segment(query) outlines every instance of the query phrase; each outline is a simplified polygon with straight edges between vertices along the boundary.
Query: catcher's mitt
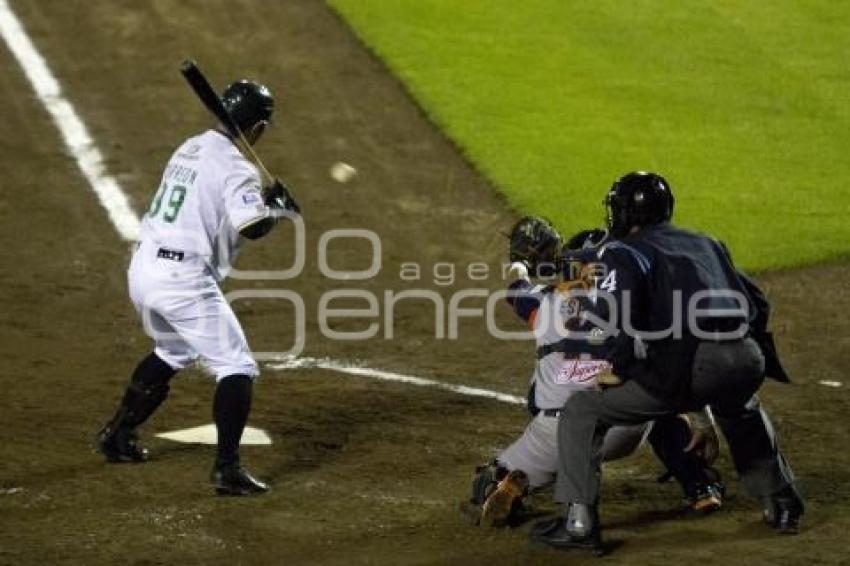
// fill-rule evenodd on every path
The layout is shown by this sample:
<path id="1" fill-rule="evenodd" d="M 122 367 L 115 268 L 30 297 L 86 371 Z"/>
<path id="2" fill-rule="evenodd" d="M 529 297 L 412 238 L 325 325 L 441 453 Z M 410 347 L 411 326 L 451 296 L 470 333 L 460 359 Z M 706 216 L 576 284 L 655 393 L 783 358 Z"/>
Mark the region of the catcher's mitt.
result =
<path id="1" fill-rule="evenodd" d="M 555 262 L 561 247 L 561 236 L 548 220 L 538 216 L 524 216 L 514 224 L 509 235 L 509 262 L 520 261 L 526 263 L 531 271 L 535 271 L 542 264 Z"/>

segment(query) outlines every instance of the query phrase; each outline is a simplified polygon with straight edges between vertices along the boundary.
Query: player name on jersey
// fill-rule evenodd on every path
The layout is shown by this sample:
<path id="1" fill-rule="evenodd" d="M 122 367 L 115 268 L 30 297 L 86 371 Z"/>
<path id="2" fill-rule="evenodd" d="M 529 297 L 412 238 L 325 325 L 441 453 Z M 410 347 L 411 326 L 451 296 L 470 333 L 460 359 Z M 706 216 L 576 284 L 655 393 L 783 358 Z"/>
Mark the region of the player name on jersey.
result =
<path id="1" fill-rule="evenodd" d="M 164 172 L 164 179 L 171 180 L 181 183 L 189 184 L 193 184 L 197 177 L 198 173 L 195 169 L 175 163 L 169 163 Z"/>

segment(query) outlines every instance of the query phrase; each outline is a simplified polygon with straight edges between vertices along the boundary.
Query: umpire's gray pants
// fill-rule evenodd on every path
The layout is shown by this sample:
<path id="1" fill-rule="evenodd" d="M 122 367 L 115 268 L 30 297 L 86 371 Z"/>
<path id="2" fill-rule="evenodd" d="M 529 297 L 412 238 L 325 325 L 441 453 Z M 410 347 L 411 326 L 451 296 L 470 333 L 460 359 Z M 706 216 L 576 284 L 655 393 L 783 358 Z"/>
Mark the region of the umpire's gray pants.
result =
<path id="1" fill-rule="evenodd" d="M 701 344 L 697 351 L 692 372 L 692 395 L 695 406 L 710 405 L 729 445 L 739 477 L 752 496 L 763 498 L 793 483 L 793 475 L 786 461 L 779 451 L 773 427 L 755 395 L 763 380 L 764 359 L 756 343 L 750 339 L 731 342 Z M 636 382 L 628 381 L 622 385 L 600 391 L 590 390 L 575 393 L 566 403 L 559 417 L 558 434 L 558 465 L 555 494 L 555 500 L 564 503 L 597 504 L 601 469 L 601 446 L 606 431 L 614 425 L 632 425 L 679 413 L 682 408 L 650 394 Z"/>

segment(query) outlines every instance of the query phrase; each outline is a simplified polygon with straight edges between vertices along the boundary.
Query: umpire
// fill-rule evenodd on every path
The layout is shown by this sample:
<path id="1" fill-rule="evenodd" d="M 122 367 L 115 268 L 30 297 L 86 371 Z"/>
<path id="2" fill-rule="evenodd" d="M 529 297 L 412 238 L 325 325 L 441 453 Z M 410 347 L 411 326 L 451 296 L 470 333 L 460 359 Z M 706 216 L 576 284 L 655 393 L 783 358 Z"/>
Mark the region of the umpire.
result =
<path id="1" fill-rule="evenodd" d="M 765 519 L 778 533 L 796 534 L 804 505 L 795 487 L 792 471 L 778 448 L 775 432 L 756 395 L 766 375 L 787 382 L 766 326 L 770 306 L 754 283 L 737 271 L 724 244 L 710 237 L 671 225 L 674 198 L 667 182 L 658 174 L 636 171 L 620 178 L 613 185 L 606 199 L 609 229 L 614 239 L 599 250 L 597 260 L 605 266 L 595 313 L 615 328 L 616 337 L 608 340 L 614 371 L 625 380 L 622 385 L 598 391 L 583 391 L 572 396 L 561 411 L 558 430 L 559 458 L 555 499 L 564 504 L 564 516 L 536 524 L 531 539 L 558 547 L 586 547 L 602 552 L 597 509 L 600 477 L 600 451 L 605 431 L 616 425 L 632 425 L 709 405 L 729 445 L 737 472 L 748 492 L 763 502 Z"/>

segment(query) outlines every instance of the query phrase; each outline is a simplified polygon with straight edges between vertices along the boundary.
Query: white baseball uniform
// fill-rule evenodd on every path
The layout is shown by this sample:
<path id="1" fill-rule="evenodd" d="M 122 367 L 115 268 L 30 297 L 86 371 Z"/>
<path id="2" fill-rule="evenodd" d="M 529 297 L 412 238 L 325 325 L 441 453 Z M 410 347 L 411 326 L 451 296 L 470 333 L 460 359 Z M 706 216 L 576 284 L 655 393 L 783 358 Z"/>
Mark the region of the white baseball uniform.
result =
<path id="1" fill-rule="evenodd" d="M 530 381 L 534 388 L 534 405 L 540 409 L 517 440 L 497 456 L 497 462 L 510 470 L 519 469 L 527 474 L 532 489 L 554 482 L 558 455 L 557 448 L 558 411 L 574 392 L 595 387 L 597 375 L 610 370 L 610 364 L 603 360 L 585 359 L 565 359 L 562 352 L 551 352 L 538 360 Z M 525 278 L 512 283 L 511 287 L 518 296 L 510 300 L 517 314 L 527 321 L 534 332 L 537 347 L 557 343 L 565 337 L 567 321 L 580 315 L 579 301 L 571 295 L 568 284 L 558 287 L 533 286 Z M 648 432 L 650 424 L 612 427 L 604 437 L 603 451 L 605 461 L 621 458 L 634 452 Z"/>
<path id="2" fill-rule="evenodd" d="M 129 296 L 143 319 L 146 332 L 156 341 L 155 354 L 176 370 L 183 368 L 199 358 L 219 379 L 232 374 L 258 375 L 259 371 L 240 325 L 218 284 L 225 278 L 239 251 L 241 229 L 270 215 L 270 210 L 264 203 L 257 169 L 243 157 L 231 140 L 218 131 L 209 130 L 184 142 L 174 153 L 165 168 L 160 186 L 142 223 L 139 242 L 128 269 Z"/>

